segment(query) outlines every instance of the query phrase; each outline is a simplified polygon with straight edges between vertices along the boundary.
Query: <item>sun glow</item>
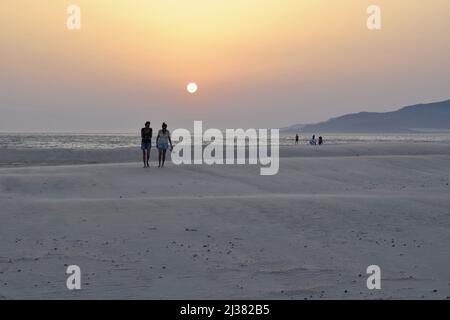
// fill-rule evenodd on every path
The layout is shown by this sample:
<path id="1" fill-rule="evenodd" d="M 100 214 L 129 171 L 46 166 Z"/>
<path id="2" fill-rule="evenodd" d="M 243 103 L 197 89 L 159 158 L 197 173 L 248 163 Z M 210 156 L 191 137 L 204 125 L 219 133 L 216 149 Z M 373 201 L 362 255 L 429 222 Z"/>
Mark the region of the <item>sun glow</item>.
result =
<path id="1" fill-rule="evenodd" d="M 198 88 L 198 85 L 196 83 L 192 82 L 187 85 L 187 91 L 192 94 L 197 92 Z"/>

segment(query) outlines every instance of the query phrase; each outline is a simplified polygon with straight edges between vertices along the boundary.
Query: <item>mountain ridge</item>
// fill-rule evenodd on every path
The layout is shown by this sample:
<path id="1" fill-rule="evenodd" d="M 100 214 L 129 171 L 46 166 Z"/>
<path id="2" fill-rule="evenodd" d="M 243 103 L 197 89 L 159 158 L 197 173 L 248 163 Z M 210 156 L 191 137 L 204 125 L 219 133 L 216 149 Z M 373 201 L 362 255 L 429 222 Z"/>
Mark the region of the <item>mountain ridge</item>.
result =
<path id="1" fill-rule="evenodd" d="M 305 132 L 336 133 L 409 133 L 429 131 L 434 132 L 438 131 L 450 132 L 450 99 L 444 101 L 429 103 L 422 103 L 403 107 L 395 111 L 383 112 L 371 112 L 365 111 L 348 114 L 332 118 L 326 121 L 313 124 L 302 125 L 296 124 L 280 130 L 286 132 L 301 131 Z"/>

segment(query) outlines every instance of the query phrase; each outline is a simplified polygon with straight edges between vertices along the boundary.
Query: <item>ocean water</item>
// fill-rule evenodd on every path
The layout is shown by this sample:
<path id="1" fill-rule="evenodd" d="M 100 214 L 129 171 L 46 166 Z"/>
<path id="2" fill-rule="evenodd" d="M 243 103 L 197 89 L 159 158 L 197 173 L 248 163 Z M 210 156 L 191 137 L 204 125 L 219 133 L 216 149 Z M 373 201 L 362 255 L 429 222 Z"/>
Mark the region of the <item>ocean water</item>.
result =
<path id="1" fill-rule="evenodd" d="M 137 134 L 123 133 L 112 134 L 66 133 L 26 133 L 22 134 L 0 133 L 0 149 L 74 149 L 81 150 L 104 149 L 133 148 L 140 146 L 140 138 Z M 328 134 L 322 135 L 326 144 L 376 143 L 402 142 L 407 143 L 450 143 L 450 133 L 416 133 L 414 134 Z M 294 141 L 295 135 L 282 133 L 280 136 L 280 146 L 294 145 Z M 300 143 L 305 145 L 311 137 L 308 135 L 300 135 Z"/>

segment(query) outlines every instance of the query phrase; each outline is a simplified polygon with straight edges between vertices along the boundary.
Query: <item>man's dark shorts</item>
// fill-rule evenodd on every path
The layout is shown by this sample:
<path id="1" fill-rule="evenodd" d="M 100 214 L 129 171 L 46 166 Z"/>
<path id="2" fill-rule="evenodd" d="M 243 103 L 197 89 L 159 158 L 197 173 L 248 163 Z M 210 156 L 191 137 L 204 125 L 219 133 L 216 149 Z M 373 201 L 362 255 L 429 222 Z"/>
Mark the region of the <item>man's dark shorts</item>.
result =
<path id="1" fill-rule="evenodd" d="M 141 150 L 146 151 L 146 150 L 150 150 L 152 145 L 151 146 L 151 142 L 142 142 L 141 146 Z"/>

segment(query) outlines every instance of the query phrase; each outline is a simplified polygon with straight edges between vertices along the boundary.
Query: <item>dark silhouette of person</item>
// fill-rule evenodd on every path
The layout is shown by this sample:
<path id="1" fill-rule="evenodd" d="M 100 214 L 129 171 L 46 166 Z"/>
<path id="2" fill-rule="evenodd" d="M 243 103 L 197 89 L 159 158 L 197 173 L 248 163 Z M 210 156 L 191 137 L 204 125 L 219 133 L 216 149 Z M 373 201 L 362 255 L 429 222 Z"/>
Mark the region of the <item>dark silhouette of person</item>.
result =
<path id="1" fill-rule="evenodd" d="M 299 142 L 299 136 L 300 135 L 296 134 L 295 141 L 296 144 L 300 143 Z"/>
<path id="2" fill-rule="evenodd" d="M 162 130 L 161 128 L 158 133 L 156 142 L 159 153 L 159 164 L 158 168 L 164 167 L 166 152 L 169 147 L 169 142 L 170 144 L 170 150 L 172 151 L 173 147 L 169 130 L 167 130 L 167 124 L 163 122 L 162 126 Z"/>
<path id="3" fill-rule="evenodd" d="M 151 148 L 152 132 L 152 128 L 150 128 L 150 123 L 148 120 L 145 124 L 145 127 L 141 129 L 141 140 L 142 138 L 141 144 L 141 148 L 143 152 L 143 156 L 144 168 L 148 168 L 149 166 L 150 152 Z"/>
<path id="4" fill-rule="evenodd" d="M 309 143 L 311 144 L 309 145 L 317 145 L 317 141 L 316 140 L 315 135 L 313 135 L 312 138 Z"/>
<path id="5" fill-rule="evenodd" d="M 323 140 L 322 136 L 319 136 L 318 144 L 321 145 L 323 144 Z"/>

